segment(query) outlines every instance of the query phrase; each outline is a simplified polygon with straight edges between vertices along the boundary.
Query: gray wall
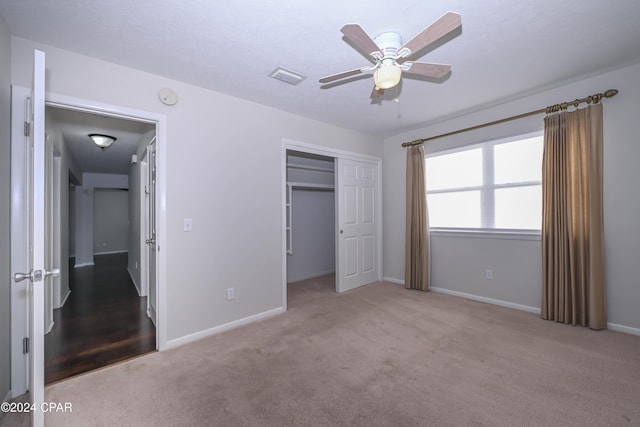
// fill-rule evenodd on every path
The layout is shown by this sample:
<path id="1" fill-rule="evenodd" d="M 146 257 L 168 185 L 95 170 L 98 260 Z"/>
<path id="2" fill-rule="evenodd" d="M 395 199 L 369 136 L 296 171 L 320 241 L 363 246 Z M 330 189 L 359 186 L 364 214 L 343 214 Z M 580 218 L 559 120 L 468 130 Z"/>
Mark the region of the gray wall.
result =
<path id="1" fill-rule="evenodd" d="M 640 252 L 640 228 L 637 223 L 640 213 L 640 194 L 637 184 L 640 180 L 640 169 L 636 166 L 640 155 L 638 139 L 640 132 L 640 65 L 636 64 L 620 69 L 570 83 L 516 100 L 433 124 L 387 138 L 384 143 L 383 172 L 384 210 L 384 273 L 387 278 L 400 282 L 404 279 L 405 175 L 406 151 L 399 146 L 402 142 L 455 130 L 515 115 L 567 100 L 571 100 L 613 88 L 621 91 L 615 98 L 604 100 L 604 198 L 607 304 L 609 326 L 634 333 L 640 333 L 640 310 L 636 309 L 640 297 L 640 264 L 637 257 Z M 494 237 L 480 239 L 467 235 L 440 235 L 432 239 L 432 284 L 442 290 L 493 300 L 535 310 L 539 308 L 541 295 L 541 252 L 539 240 L 506 240 Z M 532 117 L 429 142 L 425 146 L 426 152 L 504 137 L 517 135 L 542 129 L 543 115 Z M 485 280 L 485 271 L 488 267 L 494 270 L 494 280 Z"/>
<path id="2" fill-rule="evenodd" d="M 97 189 L 114 189 L 123 190 L 128 188 L 128 175 L 118 174 L 82 173 L 82 185 L 75 188 L 75 200 L 75 263 L 76 267 L 94 264 L 94 253 L 124 250 L 126 252 L 128 245 L 125 241 L 124 247 L 120 242 L 121 238 L 112 241 L 101 235 L 101 240 L 96 240 L 95 215 L 95 204 L 94 200 Z M 128 203 L 124 207 L 124 216 L 128 218 Z M 110 209 L 108 206 L 103 209 Z M 111 249 L 116 247 L 121 249 Z"/>
<path id="3" fill-rule="evenodd" d="M 129 243 L 129 226 L 128 222 L 129 210 L 129 196 L 127 190 L 115 189 L 108 189 L 96 188 L 94 194 L 94 254 L 120 252 L 124 252 L 128 251 Z"/>
<path id="4" fill-rule="evenodd" d="M 10 102 L 11 80 L 11 40 L 8 27 L 0 15 L 0 400 L 4 400 L 10 390 L 11 372 L 10 358 L 11 352 L 11 332 L 10 327 L 11 312 L 10 247 L 10 172 L 11 168 L 10 143 Z"/>
<path id="5" fill-rule="evenodd" d="M 335 192 L 304 190 L 294 190 L 292 200 L 292 241 L 293 254 L 288 256 L 287 273 L 287 282 L 293 282 L 303 280 L 335 272 Z"/>

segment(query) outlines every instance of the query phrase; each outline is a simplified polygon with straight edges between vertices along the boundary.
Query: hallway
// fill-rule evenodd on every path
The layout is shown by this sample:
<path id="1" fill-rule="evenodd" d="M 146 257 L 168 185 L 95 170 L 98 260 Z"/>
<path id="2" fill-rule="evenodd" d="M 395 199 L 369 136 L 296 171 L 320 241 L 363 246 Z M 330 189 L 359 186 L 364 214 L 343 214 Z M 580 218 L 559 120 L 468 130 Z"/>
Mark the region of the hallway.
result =
<path id="1" fill-rule="evenodd" d="M 71 294 L 62 308 L 54 311 L 54 328 L 45 338 L 45 383 L 49 384 L 69 377 L 156 350 L 156 333 L 154 325 L 146 314 L 147 297 L 139 297 L 127 270 L 127 253 L 95 255 L 95 265 L 91 267 L 70 268 L 70 284 Z"/>

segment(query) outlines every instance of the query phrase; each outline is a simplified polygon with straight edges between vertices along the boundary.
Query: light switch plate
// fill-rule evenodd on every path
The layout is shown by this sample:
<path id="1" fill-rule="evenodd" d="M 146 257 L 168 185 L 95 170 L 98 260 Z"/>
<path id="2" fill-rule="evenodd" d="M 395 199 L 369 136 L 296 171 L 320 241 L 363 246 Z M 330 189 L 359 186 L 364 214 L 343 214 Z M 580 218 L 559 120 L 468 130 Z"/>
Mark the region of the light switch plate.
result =
<path id="1" fill-rule="evenodd" d="M 192 227 L 192 219 L 190 218 L 184 218 L 183 229 L 184 232 L 191 232 L 193 228 Z"/>

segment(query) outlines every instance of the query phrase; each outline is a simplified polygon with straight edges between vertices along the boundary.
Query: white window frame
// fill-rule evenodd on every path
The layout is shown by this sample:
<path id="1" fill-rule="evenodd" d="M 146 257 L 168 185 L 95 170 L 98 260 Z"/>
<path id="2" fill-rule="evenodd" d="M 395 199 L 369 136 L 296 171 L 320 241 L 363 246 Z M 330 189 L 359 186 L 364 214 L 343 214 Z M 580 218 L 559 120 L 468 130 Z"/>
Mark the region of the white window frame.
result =
<path id="1" fill-rule="evenodd" d="M 543 136 L 543 130 L 539 131 L 467 145 L 450 149 L 439 150 L 425 154 L 425 165 L 427 158 L 482 148 L 483 180 L 481 185 L 447 189 L 427 190 L 426 194 L 440 194 L 471 191 L 480 191 L 481 203 L 481 221 L 481 227 L 477 228 L 467 227 L 430 227 L 430 234 L 448 236 L 464 234 L 470 237 L 487 238 L 499 238 L 525 240 L 539 240 L 541 236 L 541 229 L 513 229 L 495 228 L 495 190 L 506 188 L 515 188 L 541 185 L 542 181 L 526 181 L 514 183 L 500 184 L 494 184 L 494 146 L 521 140 Z"/>

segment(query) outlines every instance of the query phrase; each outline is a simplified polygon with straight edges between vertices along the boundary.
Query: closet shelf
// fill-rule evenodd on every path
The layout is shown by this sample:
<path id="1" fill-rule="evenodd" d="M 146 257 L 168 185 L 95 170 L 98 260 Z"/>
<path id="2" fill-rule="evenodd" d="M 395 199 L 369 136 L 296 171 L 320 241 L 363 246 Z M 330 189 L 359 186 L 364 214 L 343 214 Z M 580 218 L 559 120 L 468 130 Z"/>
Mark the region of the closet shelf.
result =
<path id="1" fill-rule="evenodd" d="M 292 169 L 296 169 L 314 171 L 330 173 L 334 173 L 334 169 L 332 168 L 315 166 L 287 163 L 287 167 Z"/>
<path id="2" fill-rule="evenodd" d="M 313 190 L 330 191 L 334 191 L 334 184 L 320 184 L 300 182 L 286 182 L 293 189 L 302 189 Z"/>

